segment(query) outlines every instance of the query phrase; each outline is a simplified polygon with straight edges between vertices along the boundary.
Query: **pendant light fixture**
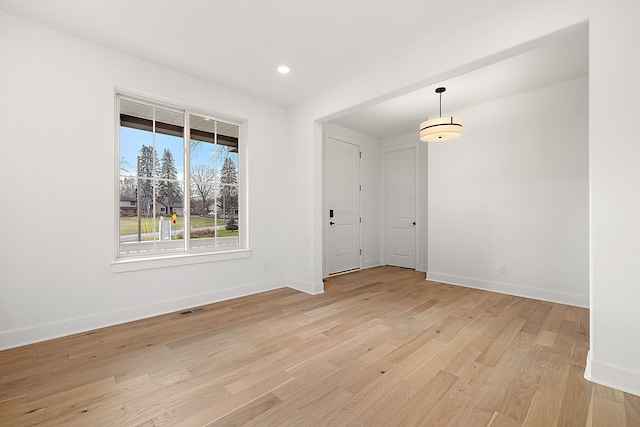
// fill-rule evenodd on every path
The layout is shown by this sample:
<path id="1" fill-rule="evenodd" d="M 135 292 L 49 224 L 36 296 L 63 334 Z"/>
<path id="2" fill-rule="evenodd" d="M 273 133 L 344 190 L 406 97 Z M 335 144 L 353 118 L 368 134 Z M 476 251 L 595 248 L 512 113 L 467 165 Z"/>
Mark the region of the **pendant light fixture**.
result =
<path id="1" fill-rule="evenodd" d="M 446 91 L 446 87 L 439 87 L 434 91 L 440 95 L 440 117 L 422 122 L 420 126 L 420 140 L 427 142 L 434 142 L 450 140 L 461 136 L 462 130 L 462 119 L 455 117 L 442 117 L 442 93 Z"/>

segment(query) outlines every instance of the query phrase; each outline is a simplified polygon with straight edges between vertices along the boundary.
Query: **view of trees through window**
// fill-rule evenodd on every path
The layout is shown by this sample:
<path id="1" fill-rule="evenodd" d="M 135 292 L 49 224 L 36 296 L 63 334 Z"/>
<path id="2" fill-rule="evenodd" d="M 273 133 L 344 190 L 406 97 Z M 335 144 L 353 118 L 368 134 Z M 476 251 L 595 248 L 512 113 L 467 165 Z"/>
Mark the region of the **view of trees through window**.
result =
<path id="1" fill-rule="evenodd" d="M 226 247 L 239 245 L 239 214 L 238 155 L 239 129 L 237 125 L 206 117 L 123 98 L 118 98 L 120 172 L 119 181 L 119 255 L 140 255 L 211 248 L 215 250 Z"/>

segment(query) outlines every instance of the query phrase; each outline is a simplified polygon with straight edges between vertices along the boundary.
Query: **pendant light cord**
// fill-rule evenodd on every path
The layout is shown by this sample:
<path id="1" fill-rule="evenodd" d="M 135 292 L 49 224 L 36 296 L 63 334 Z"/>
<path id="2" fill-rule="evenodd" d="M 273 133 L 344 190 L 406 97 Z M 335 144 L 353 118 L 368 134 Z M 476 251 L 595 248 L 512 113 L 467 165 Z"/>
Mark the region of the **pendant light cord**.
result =
<path id="1" fill-rule="evenodd" d="M 435 92 L 439 94 L 440 100 L 439 98 L 440 110 L 440 119 L 442 116 L 442 93 L 447 90 L 446 89 L 445 87 L 440 87 L 435 90 Z"/>

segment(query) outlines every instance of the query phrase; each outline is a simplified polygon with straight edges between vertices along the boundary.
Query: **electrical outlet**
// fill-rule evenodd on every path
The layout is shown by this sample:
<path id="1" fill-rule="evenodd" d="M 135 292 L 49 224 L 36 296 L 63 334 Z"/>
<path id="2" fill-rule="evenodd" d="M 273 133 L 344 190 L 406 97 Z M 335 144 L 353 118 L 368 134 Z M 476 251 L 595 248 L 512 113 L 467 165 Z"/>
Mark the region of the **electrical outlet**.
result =
<path id="1" fill-rule="evenodd" d="M 507 268 L 506 264 L 500 264 L 499 267 L 499 272 L 502 273 L 506 273 L 507 269 Z"/>

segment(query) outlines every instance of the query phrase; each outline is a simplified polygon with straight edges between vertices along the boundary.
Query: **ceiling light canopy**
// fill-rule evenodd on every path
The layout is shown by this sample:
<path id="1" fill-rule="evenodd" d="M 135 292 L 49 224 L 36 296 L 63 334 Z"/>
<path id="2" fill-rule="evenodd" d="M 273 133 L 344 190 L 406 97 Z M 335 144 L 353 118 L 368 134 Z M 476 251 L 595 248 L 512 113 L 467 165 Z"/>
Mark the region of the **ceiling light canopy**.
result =
<path id="1" fill-rule="evenodd" d="M 422 122 L 420 126 L 420 140 L 427 142 L 434 142 L 450 140 L 461 136 L 462 132 L 462 119 L 455 117 L 442 117 L 441 99 L 442 97 L 442 93 L 446 91 L 446 87 L 439 87 L 434 91 L 440 95 L 440 117 Z"/>
<path id="2" fill-rule="evenodd" d="M 290 67 L 286 66 L 287 65 L 282 65 L 278 67 L 278 72 L 282 74 L 288 74 L 290 71 Z"/>

